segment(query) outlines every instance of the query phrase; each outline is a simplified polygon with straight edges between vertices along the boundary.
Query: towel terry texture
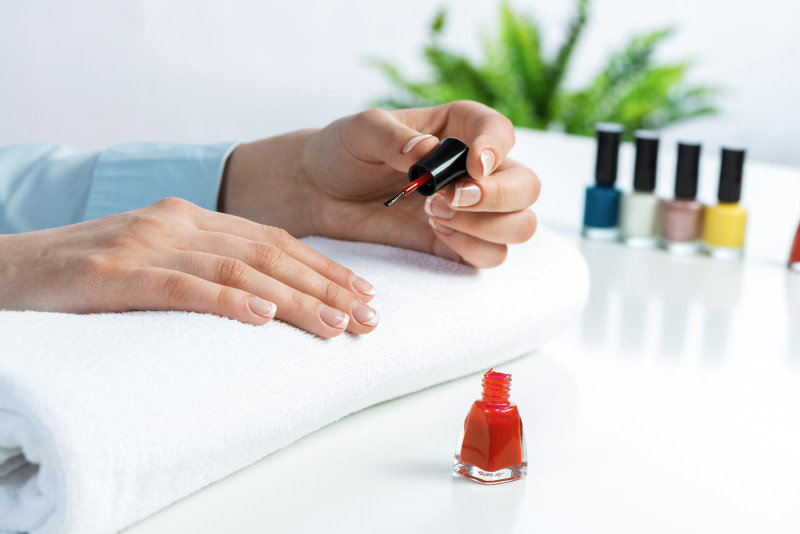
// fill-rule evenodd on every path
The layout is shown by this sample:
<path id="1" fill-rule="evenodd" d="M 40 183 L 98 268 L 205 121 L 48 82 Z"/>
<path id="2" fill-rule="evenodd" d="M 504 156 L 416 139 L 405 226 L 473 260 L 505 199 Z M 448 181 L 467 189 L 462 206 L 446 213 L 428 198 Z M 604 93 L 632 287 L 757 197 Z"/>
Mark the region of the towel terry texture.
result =
<path id="1" fill-rule="evenodd" d="M 558 333 L 578 315 L 589 287 L 586 266 L 576 248 L 543 227 L 531 242 L 511 248 L 509 260 L 499 268 L 479 272 L 435 257 L 386 246 L 309 238 L 304 241 L 371 281 L 379 291 L 373 302 L 381 315 L 380 326 L 370 335 L 322 340 L 278 321 L 258 328 L 210 315 L 170 312 L 81 315 L 28 312 L 0 312 L 0 533 L 93 533 L 114 532 L 328 424 L 368 406 L 480 370 L 535 349 Z"/>

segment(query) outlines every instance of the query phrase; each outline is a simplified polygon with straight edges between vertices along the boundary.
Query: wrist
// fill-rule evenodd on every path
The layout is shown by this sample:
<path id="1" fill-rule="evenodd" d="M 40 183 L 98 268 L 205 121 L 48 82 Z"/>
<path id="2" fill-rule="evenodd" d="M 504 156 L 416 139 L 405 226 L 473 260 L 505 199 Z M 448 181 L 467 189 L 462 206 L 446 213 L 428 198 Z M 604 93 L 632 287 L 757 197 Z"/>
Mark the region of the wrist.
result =
<path id="1" fill-rule="evenodd" d="M 39 232 L 31 232 L 20 234 L 8 234 L 0 235 L 0 249 L 3 253 L 0 257 L 0 309 L 13 310 L 26 309 L 21 299 L 24 294 L 24 279 L 35 269 L 36 261 L 33 265 L 25 265 L 24 262 L 27 256 L 37 256 L 35 251 L 21 249 Z"/>
<path id="2" fill-rule="evenodd" d="M 314 233 L 312 214 L 316 195 L 303 162 L 303 152 L 306 144 L 316 130 L 304 130 L 240 145 L 231 154 L 226 163 L 219 195 L 219 211 L 247 218 L 260 223 L 285 229 L 294 236 L 299 237 Z"/>

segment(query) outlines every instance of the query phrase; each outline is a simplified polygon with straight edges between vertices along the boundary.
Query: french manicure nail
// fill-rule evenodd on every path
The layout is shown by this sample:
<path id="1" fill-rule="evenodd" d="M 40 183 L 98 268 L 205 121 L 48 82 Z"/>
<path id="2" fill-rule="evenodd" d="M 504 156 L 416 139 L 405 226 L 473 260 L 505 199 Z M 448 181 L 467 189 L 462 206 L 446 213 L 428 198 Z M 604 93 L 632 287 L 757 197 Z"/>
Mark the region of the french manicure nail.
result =
<path id="1" fill-rule="evenodd" d="M 362 278 L 357 276 L 354 273 L 351 277 L 351 284 L 358 292 L 368 296 L 374 296 L 376 293 L 374 286 Z"/>
<path id="2" fill-rule="evenodd" d="M 424 208 L 428 215 L 444 219 L 451 219 L 457 213 L 447 205 L 447 202 L 441 194 L 435 194 L 434 195 L 427 197 Z"/>
<path id="3" fill-rule="evenodd" d="M 433 136 L 430 134 L 423 134 L 425 135 L 420 135 L 413 138 L 406 143 L 401 150 L 402 154 L 406 154 L 412 150 L 416 144 L 425 139 Z"/>
<path id="4" fill-rule="evenodd" d="M 466 207 L 475 205 L 480 201 L 482 193 L 480 188 L 478 185 L 470 183 L 458 183 L 455 187 L 455 191 L 453 200 L 451 204 L 455 207 Z"/>
<path id="5" fill-rule="evenodd" d="M 445 226 L 439 224 L 435 221 L 429 217 L 428 221 L 431 227 L 445 235 L 449 235 L 453 233 L 453 230 Z"/>
<path id="6" fill-rule="evenodd" d="M 480 158 L 482 166 L 483 176 L 488 175 L 492 170 L 494 166 L 496 160 L 494 152 L 490 149 L 485 149 L 480 153 Z"/>
<path id="7" fill-rule="evenodd" d="M 346 328 L 349 322 L 349 317 L 346 313 L 326 305 L 320 303 L 319 310 L 320 318 L 328 325 L 333 328 L 340 329 Z"/>
<path id="8" fill-rule="evenodd" d="M 351 304 L 351 312 L 354 319 L 359 323 L 366 326 L 375 326 L 378 322 L 378 315 L 375 310 L 363 303 L 357 300 L 353 300 Z"/>
<path id="9" fill-rule="evenodd" d="M 277 306 L 273 303 L 257 297 L 250 297 L 248 300 L 248 305 L 251 312 L 262 317 L 269 318 L 273 318 L 277 310 Z"/>

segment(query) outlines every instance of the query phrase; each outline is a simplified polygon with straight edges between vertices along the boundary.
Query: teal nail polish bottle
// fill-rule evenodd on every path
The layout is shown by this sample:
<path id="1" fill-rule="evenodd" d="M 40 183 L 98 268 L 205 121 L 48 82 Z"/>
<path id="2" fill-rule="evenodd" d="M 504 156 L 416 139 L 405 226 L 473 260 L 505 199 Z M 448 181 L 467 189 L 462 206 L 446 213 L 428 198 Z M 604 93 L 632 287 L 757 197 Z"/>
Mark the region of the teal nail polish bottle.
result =
<path id="1" fill-rule="evenodd" d="M 595 173 L 595 185 L 586 187 L 583 227 L 583 235 L 586 239 L 598 241 L 614 241 L 618 239 L 619 206 L 621 193 L 615 186 L 617 174 L 619 148 L 622 134 L 622 125 L 611 123 L 600 123 L 596 125 L 597 139 L 597 151 Z"/>

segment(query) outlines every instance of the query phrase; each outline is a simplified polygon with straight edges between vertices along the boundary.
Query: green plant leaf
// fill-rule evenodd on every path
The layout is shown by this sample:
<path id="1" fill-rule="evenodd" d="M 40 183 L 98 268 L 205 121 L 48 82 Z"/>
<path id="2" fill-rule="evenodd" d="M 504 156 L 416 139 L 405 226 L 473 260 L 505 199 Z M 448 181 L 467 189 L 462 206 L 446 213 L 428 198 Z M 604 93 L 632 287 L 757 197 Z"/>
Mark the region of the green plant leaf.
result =
<path id="1" fill-rule="evenodd" d="M 436 13 L 430 27 L 431 35 L 438 35 L 442 33 L 446 23 L 446 11 L 444 8 L 440 8 Z"/>
<path id="2" fill-rule="evenodd" d="M 483 58 L 477 61 L 442 45 L 440 39 L 446 25 L 446 10 L 437 11 L 430 25 L 430 40 L 423 51 L 430 73 L 426 80 L 409 81 L 392 63 L 378 59 L 371 59 L 370 65 L 382 72 L 398 92 L 376 103 L 391 108 L 434 105 L 461 99 L 477 100 L 491 106 L 511 119 L 515 125 L 539 128 L 559 128 L 570 133 L 593 136 L 595 123 L 603 121 L 613 121 L 623 124 L 627 137 L 637 128 L 659 128 L 678 121 L 716 113 L 715 102 L 720 92 L 716 88 L 690 85 L 686 79 L 691 66 L 689 62 L 657 63 L 655 53 L 661 43 L 674 32 L 670 27 L 635 35 L 620 50 L 609 57 L 605 64 L 584 87 L 572 90 L 562 87 L 575 51 L 589 19 L 589 0 L 575 0 L 575 12 L 568 24 L 563 40 L 552 55 L 544 53 L 540 29 L 533 16 L 513 10 L 508 0 L 502 0 L 496 30 L 482 35 Z"/>
<path id="3" fill-rule="evenodd" d="M 553 119 L 556 111 L 555 95 L 560 88 L 575 48 L 588 20 L 588 0 L 578 0 L 576 12 L 570 21 L 565 39 L 558 51 L 554 60 L 547 66 L 548 78 L 548 84 L 546 90 L 546 94 L 543 99 L 547 103 L 546 109 L 542 110 L 543 119 L 548 122 Z"/>
<path id="4" fill-rule="evenodd" d="M 541 55 L 541 43 L 539 27 L 531 17 L 521 14 L 514 13 L 507 1 L 501 5 L 500 16 L 500 38 L 510 73 L 524 96 L 531 105 L 534 124 L 544 127 L 547 123 L 543 116 L 547 105 L 545 101 L 547 93 L 547 71 Z"/>
<path id="5" fill-rule="evenodd" d="M 466 98 L 483 102 L 493 102 L 496 98 L 494 92 L 479 69 L 472 64 L 466 57 L 448 51 L 435 44 L 426 46 L 424 53 L 438 83 L 443 88 L 451 85 L 457 94 L 463 95 L 456 98 Z"/>

